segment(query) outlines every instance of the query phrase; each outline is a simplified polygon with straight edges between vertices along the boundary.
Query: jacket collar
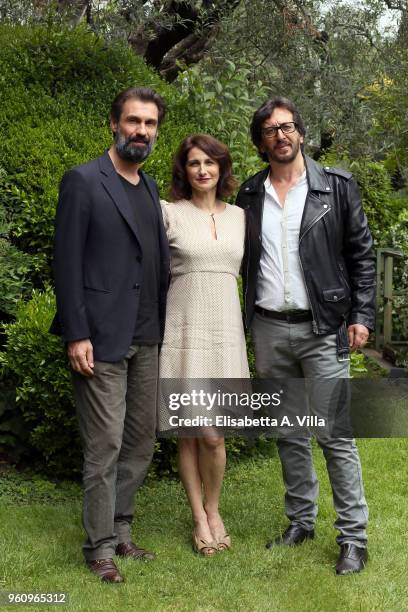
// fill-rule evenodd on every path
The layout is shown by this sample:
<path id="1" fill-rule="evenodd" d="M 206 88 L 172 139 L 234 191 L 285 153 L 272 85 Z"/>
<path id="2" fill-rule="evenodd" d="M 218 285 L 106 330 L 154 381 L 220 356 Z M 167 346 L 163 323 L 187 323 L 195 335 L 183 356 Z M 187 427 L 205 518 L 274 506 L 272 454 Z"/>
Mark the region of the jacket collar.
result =
<path id="1" fill-rule="evenodd" d="M 101 173 L 108 177 L 113 174 L 117 174 L 115 168 L 107 150 L 103 154 L 99 159 L 99 164 Z M 155 203 L 159 204 L 158 202 L 157 195 L 153 192 L 149 183 L 148 176 L 139 168 L 139 174 L 149 193 Z"/>
<path id="2" fill-rule="evenodd" d="M 140 245 L 140 241 L 138 235 L 138 229 L 135 221 L 135 217 L 127 196 L 109 155 L 107 151 L 98 159 L 100 170 L 103 176 L 102 183 L 117 207 L 119 211 L 130 227 Z M 163 224 L 161 208 L 157 193 L 152 187 L 153 182 L 144 172 L 139 169 L 139 174 L 157 210 L 159 221 L 161 249 L 162 256 L 164 263 L 168 262 L 170 256 L 165 229 Z"/>
<path id="3" fill-rule="evenodd" d="M 140 245 L 140 243 L 135 218 L 131 205 L 126 194 L 123 186 L 115 169 L 107 150 L 105 152 L 99 159 L 99 165 L 102 176 L 102 184 L 112 199 L 114 203 L 134 234 Z"/>
<path id="4" fill-rule="evenodd" d="M 117 174 L 115 168 L 111 159 L 109 155 L 108 149 L 99 158 L 99 164 L 101 173 L 108 177 L 113 174 Z M 140 168 L 138 172 L 146 186 L 148 186 L 147 184 L 146 177 L 143 171 Z M 150 193 L 150 188 L 148 188 L 148 189 Z"/>
<path id="5" fill-rule="evenodd" d="M 316 191 L 321 192 L 328 193 L 332 191 L 328 178 L 322 166 L 316 162 L 311 158 L 307 156 L 304 156 L 307 178 L 310 191 Z"/>
<path id="6" fill-rule="evenodd" d="M 99 165 L 101 173 L 107 176 L 111 175 L 115 170 L 113 163 L 109 155 L 108 150 L 106 150 L 99 158 Z"/>
<path id="7" fill-rule="evenodd" d="M 310 191 L 314 191 L 328 193 L 332 191 L 328 178 L 322 166 L 306 155 L 304 157 L 307 179 Z M 270 171 L 270 166 L 268 166 L 246 181 L 243 187 L 243 191 L 246 193 L 263 192 L 264 183 Z"/>

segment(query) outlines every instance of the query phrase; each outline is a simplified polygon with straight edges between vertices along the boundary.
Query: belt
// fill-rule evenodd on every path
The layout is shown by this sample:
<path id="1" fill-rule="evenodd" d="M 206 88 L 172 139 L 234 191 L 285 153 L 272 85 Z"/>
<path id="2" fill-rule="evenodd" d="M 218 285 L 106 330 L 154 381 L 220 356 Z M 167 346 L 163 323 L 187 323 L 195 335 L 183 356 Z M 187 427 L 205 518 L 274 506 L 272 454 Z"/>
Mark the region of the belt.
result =
<path id="1" fill-rule="evenodd" d="M 273 311 L 267 310 L 259 306 L 255 306 L 255 311 L 263 316 L 268 318 L 282 321 L 286 321 L 288 323 L 300 323 L 314 320 L 313 319 L 312 312 L 308 310 L 296 310 L 283 312 Z"/>

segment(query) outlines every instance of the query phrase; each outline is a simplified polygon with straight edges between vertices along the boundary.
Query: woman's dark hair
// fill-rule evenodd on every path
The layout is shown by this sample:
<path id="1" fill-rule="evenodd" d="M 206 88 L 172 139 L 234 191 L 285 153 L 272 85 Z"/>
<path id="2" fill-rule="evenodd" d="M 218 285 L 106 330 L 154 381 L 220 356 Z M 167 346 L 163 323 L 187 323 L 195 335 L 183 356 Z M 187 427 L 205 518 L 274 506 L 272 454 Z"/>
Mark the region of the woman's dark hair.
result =
<path id="1" fill-rule="evenodd" d="M 262 129 L 264 121 L 270 117 L 270 116 L 276 108 L 283 108 L 292 113 L 296 128 L 300 135 L 305 136 L 306 132 L 305 126 L 302 117 L 294 104 L 290 99 L 279 96 L 274 96 L 261 105 L 254 114 L 250 128 L 252 141 L 259 151 L 262 140 Z M 269 161 L 268 156 L 264 153 L 259 152 L 259 154 L 263 160 L 267 162 Z"/>
<path id="2" fill-rule="evenodd" d="M 166 113 L 166 105 L 164 99 L 156 92 L 152 89 L 147 87 L 130 87 L 120 92 L 113 101 L 111 107 L 111 118 L 115 123 L 119 122 L 125 102 L 131 99 L 135 99 L 144 102 L 150 102 L 156 104 L 158 111 L 158 124 L 161 125 Z"/>
<path id="3" fill-rule="evenodd" d="M 195 147 L 199 148 L 207 154 L 210 158 L 218 163 L 220 175 L 217 186 L 216 195 L 218 198 L 230 196 L 237 185 L 237 183 L 232 174 L 232 160 L 227 146 L 212 136 L 205 134 L 194 134 L 185 138 L 181 144 L 174 158 L 173 165 L 171 187 L 171 195 L 176 200 L 185 199 L 189 199 L 192 194 L 191 186 L 187 178 L 186 167 L 189 152 Z"/>

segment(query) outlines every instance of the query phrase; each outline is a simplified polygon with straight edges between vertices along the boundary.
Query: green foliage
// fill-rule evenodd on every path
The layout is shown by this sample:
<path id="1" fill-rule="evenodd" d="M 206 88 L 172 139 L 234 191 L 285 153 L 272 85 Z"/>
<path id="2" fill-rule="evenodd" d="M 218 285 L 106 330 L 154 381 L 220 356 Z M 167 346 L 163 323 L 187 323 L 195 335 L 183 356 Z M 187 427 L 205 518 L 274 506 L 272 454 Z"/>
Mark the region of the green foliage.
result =
<path id="1" fill-rule="evenodd" d="M 382 162 L 377 162 L 367 159 L 354 160 L 350 164 L 350 169 L 353 173 L 359 185 L 363 201 L 365 211 L 369 220 L 369 224 L 376 246 L 390 246 L 385 243 L 386 235 L 385 229 L 390 227 L 397 219 L 400 209 L 400 203 L 393 197 L 390 176 L 387 170 Z"/>
<path id="2" fill-rule="evenodd" d="M 371 137 L 382 143 L 383 154 L 387 159 L 390 168 L 398 170 L 408 179 L 408 132 L 406 128 L 408 121 L 408 28 L 404 41 L 401 36 L 397 44 L 394 43 L 394 52 L 392 52 L 392 44 L 388 43 L 387 50 L 390 54 L 391 60 L 386 71 L 379 75 L 375 80 L 366 90 L 366 104 L 373 115 L 373 121 L 370 133 Z"/>
<path id="3" fill-rule="evenodd" d="M 7 175 L 7 183 L 3 181 L 0 187 L 1 203 L 6 208 L 11 224 L 10 232 L 15 244 L 24 251 L 41 256 L 41 273 L 37 283 L 48 279 L 50 271 L 47 262 L 51 257 L 55 209 L 60 178 L 68 168 L 99 156 L 111 141 L 108 119 L 111 101 L 120 90 L 131 85 L 145 85 L 153 87 L 164 96 L 170 107 L 169 119 L 163 125 L 156 149 L 146 165 L 146 170 L 154 175 L 162 189 L 168 182 L 172 156 L 182 137 L 196 130 L 192 120 L 188 100 L 179 96 L 175 88 L 165 83 L 122 43 L 109 43 L 83 27 L 71 29 L 61 26 L 22 26 L 0 25 L 0 157 Z"/>
<path id="4" fill-rule="evenodd" d="M 15 396 L 14 389 L 7 387 L 0 379 L 0 455 L 5 455 L 14 462 L 18 462 L 27 450 L 27 439 L 29 435 L 22 416 L 15 404 Z"/>
<path id="5" fill-rule="evenodd" d="M 42 504 L 53 505 L 64 504 L 77 501 L 81 495 L 81 491 L 78 484 L 71 482 L 62 482 L 56 483 L 46 479 L 37 474 L 27 471 L 20 473 L 13 469 L 8 468 L 7 471 L 0 471 L 0 480 L 1 486 L 0 499 L 3 504 L 10 504 L 22 506 L 33 504 Z"/>
<path id="6" fill-rule="evenodd" d="M 108 43 L 81 27 L 71 30 L 61 27 L 14 27 L 2 25 L 0 29 L 0 68 L 2 87 L 0 95 L 0 153 L 6 170 L 0 177 L 0 205 L 8 220 L 7 231 L 16 245 L 31 254 L 31 258 L 8 242 L 7 263 L 0 274 L 0 286 L 5 276 L 3 298 L 9 302 L 8 310 L 17 316 L 15 323 L 4 326 L 8 343 L 5 353 L 0 356 L 4 375 L 16 388 L 16 404 L 29 436 L 29 444 L 47 468 L 58 474 L 76 473 L 80 470 L 81 455 L 69 374 L 64 348 L 60 340 L 47 333 L 55 310 L 54 296 L 48 287 L 43 294 L 35 290 L 31 301 L 15 307 L 17 297 L 30 289 L 27 273 L 33 275 L 38 286 L 49 278 L 55 208 L 59 181 L 65 170 L 99 155 L 111 142 L 107 120 L 111 100 L 120 89 L 133 84 L 151 85 L 165 97 L 169 105 L 169 117 L 162 127 L 158 144 L 146 166 L 164 191 L 168 183 L 172 156 L 181 139 L 189 133 L 207 129 L 222 117 L 215 134 L 234 146 L 243 178 L 249 167 L 244 161 L 259 163 L 248 140 L 247 127 L 242 128 L 243 114 L 248 122 L 252 108 L 251 100 L 239 91 L 244 88 L 246 72 L 229 65 L 221 82 L 226 96 L 207 111 L 207 99 L 203 97 L 204 89 L 200 86 L 196 96 L 188 85 L 183 94 L 163 82 L 123 45 Z M 153 474 L 174 474 L 176 470 L 174 440 L 157 443 Z M 199 126 L 190 119 L 196 111 L 202 121 Z M 12 263 L 18 271 L 6 276 Z M 240 148 L 243 134 L 246 140 L 245 148 Z M 205 84 L 208 90 L 212 81 L 209 76 Z M 227 108 L 222 107 L 229 100 Z"/>
<path id="7" fill-rule="evenodd" d="M 399 198 L 399 202 L 405 203 L 405 207 L 401 211 L 397 219 L 391 226 L 386 235 L 389 246 L 398 249 L 402 252 L 402 259 L 394 259 L 393 282 L 394 287 L 393 310 L 393 339 L 399 341 L 408 341 L 408 199 Z M 402 353 L 398 361 L 403 367 L 407 367 L 407 356 Z"/>
<path id="8" fill-rule="evenodd" d="M 390 227 L 386 235 L 386 239 L 390 247 L 402 250 L 403 255 L 403 260 L 401 268 L 400 276 L 397 282 L 396 287 L 397 289 L 408 288 L 408 268 L 407 264 L 408 260 L 408 198 L 407 195 L 405 200 L 399 198 L 399 203 L 405 207 L 400 212 L 397 218 Z"/>
<path id="9" fill-rule="evenodd" d="M 387 231 L 396 220 L 404 205 L 403 201 L 395 197 L 391 184 L 391 177 L 383 162 L 375 161 L 369 158 L 364 158 L 351 160 L 346 152 L 339 158 L 337 151 L 331 150 L 318 160 L 321 164 L 347 169 L 352 172 L 359 186 L 365 212 L 367 216 L 371 233 L 376 247 L 389 246 Z"/>
<path id="10" fill-rule="evenodd" d="M 395 365 L 398 367 L 404 368 L 408 373 L 408 349 L 404 347 L 403 347 L 399 349 L 397 353 Z"/>
<path id="11" fill-rule="evenodd" d="M 368 371 L 366 367 L 364 354 L 354 352 L 350 354 L 350 371 L 352 377 L 359 377 L 359 375 L 364 374 Z"/>
<path id="12" fill-rule="evenodd" d="M 8 315 L 15 315 L 16 309 L 16 305 L 19 299 L 28 295 L 32 287 L 28 278 L 29 274 L 38 268 L 38 261 L 41 257 L 33 257 L 21 251 L 14 246 L 11 241 L 10 236 L 12 224 L 10 222 L 4 202 L 10 197 L 12 187 L 8 184 L 6 174 L 4 170 L 0 167 L 0 311 Z"/>
<path id="13" fill-rule="evenodd" d="M 15 315 L 17 303 L 20 298 L 27 295 L 32 287 L 26 277 L 32 268 L 30 256 L 20 251 L 7 240 L 0 237 L 0 311 L 9 315 Z"/>
<path id="14" fill-rule="evenodd" d="M 51 289 L 47 288 L 44 294 L 34 290 L 31 302 L 20 302 L 15 322 L 4 326 L 7 339 L 7 346 L 5 352 L 0 354 L 0 363 L 3 374 L 10 383 L 14 383 L 16 405 L 24 420 L 26 429 L 29 433 L 29 441 L 31 448 L 41 455 L 49 468 L 58 474 L 79 472 L 81 454 L 78 440 L 77 423 L 73 402 L 70 378 L 64 347 L 60 339 L 48 333 L 55 309 L 55 301 Z"/>

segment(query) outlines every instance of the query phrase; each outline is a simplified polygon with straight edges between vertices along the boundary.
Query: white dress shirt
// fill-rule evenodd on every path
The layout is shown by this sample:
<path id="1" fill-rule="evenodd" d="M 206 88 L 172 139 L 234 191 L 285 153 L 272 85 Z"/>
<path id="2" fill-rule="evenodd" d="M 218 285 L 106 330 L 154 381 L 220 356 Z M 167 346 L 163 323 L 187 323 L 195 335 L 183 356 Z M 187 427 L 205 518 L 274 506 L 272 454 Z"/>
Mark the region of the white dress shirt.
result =
<path id="1" fill-rule="evenodd" d="M 310 310 L 310 306 L 299 257 L 299 233 L 308 187 L 305 171 L 296 184 L 288 191 L 283 207 L 268 176 L 265 182 L 265 196 L 262 221 L 262 250 L 257 280 L 257 291 L 256 304 L 264 309 L 280 312 L 290 310 Z"/>

